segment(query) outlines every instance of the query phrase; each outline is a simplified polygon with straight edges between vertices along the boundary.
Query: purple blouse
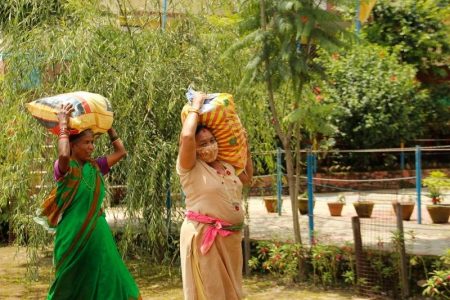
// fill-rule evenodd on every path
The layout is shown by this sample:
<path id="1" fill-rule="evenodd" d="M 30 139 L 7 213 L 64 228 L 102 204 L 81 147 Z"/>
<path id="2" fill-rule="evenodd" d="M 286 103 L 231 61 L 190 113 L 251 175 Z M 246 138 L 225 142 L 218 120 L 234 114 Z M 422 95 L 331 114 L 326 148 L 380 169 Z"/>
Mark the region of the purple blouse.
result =
<path id="1" fill-rule="evenodd" d="M 105 175 L 110 171 L 110 169 L 107 163 L 107 160 L 105 156 L 101 156 L 96 159 L 96 161 L 99 167 L 102 174 Z M 59 180 L 60 178 L 64 177 L 65 174 L 62 173 L 59 168 L 59 160 L 56 160 L 54 164 L 54 177 L 55 181 Z"/>

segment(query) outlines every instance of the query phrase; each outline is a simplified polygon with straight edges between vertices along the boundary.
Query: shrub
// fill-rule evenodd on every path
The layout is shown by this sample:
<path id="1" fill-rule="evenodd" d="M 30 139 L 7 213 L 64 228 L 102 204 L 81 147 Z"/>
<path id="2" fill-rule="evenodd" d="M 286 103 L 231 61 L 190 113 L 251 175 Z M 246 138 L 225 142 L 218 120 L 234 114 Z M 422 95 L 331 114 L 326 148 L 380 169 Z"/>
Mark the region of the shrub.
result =
<path id="1" fill-rule="evenodd" d="M 332 117 L 334 123 L 338 128 L 337 140 L 340 147 L 353 149 L 364 148 L 374 148 L 398 146 L 401 140 L 410 140 L 415 138 L 421 133 L 422 127 L 427 116 L 427 107 L 429 99 L 426 93 L 419 90 L 419 85 L 415 79 L 415 70 L 412 66 L 400 63 L 397 56 L 388 52 L 386 48 L 380 46 L 368 44 L 360 44 L 355 46 L 347 52 L 337 53 L 331 56 L 322 57 L 322 62 L 329 77 L 325 90 L 325 102 L 334 104 L 341 108 L 335 110 Z"/>
<path id="2" fill-rule="evenodd" d="M 450 8 L 441 0 L 405 0 L 399 1 L 384 0 L 378 1 L 373 11 L 374 21 L 363 28 L 370 42 L 391 47 L 396 52 L 397 52 L 403 61 L 416 66 L 421 70 L 432 70 L 439 73 L 439 69 L 435 66 L 442 65 L 446 60 L 448 61 L 450 54 L 449 26 L 444 22 L 450 15 Z"/>
<path id="3" fill-rule="evenodd" d="M 448 249 L 446 253 L 440 259 L 441 263 L 436 265 L 436 269 L 430 272 L 431 278 L 430 276 L 422 286 L 424 289 L 422 294 L 426 296 L 430 296 L 436 299 L 450 299 L 450 249 Z"/>
<path id="4" fill-rule="evenodd" d="M 300 244 L 263 241 L 258 243 L 256 247 L 257 251 L 257 255 L 252 257 L 249 261 L 249 265 L 252 270 L 260 270 L 264 272 L 269 272 L 277 277 L 290 282 L 294 281 L 298 274 L 298 268 L 300 260 L 303 256 L 303 250 Z"/>

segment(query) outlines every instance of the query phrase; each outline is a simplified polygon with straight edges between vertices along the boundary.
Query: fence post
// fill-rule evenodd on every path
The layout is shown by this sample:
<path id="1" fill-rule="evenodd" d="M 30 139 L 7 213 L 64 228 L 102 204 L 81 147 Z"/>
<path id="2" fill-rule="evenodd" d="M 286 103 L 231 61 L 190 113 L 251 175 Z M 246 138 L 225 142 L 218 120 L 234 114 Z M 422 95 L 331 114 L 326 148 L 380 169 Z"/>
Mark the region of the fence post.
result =
<path id="1" fill-rule="evenodd" d="M 398 202 L 395 206 L 397 218 L 398 241 L 398 245 L 400 254 L 400 278 L 402 294 L 402 299 L 407 299 L 409 296 L 409 290 L 408 273 L 406 255 L 403 224 L 402 212 L 402 208 Z"/>
<path id="2" fill-rule="evenodd" d="M 167 0 L 163 0 L 163 5 L 162 22 L 162 30 L 164 31 L 166 27 L 167 17 Z"/>
<path id="3" fill-rule="evenodd" d="M 400 153 L 400 166 L 402 171 L 404 170 L 405 166 L 405 154 L 403 150 L 404 146 L 404 141 L 401 141 L 400 146 L 400 147 L 402 150 Z"/>
<path id="4" fill-rule="evenodd" d="M 277 150 L 277 205 L 278 215 L 281 216 L 282 200 L 282 175 L 283 177 L 282 168 L 282 164 L 281 157 L 282 153 L 281 148 L 278 147 Z"/>
<path id="5" fill-rule="evenodd" d="M 308 208 L 309 230 L 309 234 L 310 242 L 312 245 L 314 238 L 314 222 L 313 211 L 314 207 L 313 202 L 313 168 L 314 158 L 312 153 L 310 149 L 307 154 L 307 184 L 308 204 Z"/>
<path id="6" fill-rule="evenodd" d="M 171 174 L 169 167 L 166 172 L 166 199 L 167 219 L 167 227 L 168 235 L 167 234 L 168 240 L 170 236 L 171 220 L 171 210 L 172 206 L 171 191 L 170 192 L 171 186 L 170 184 Z"/>
<path id="7" fill-rule="evenodd" d="M 168 169 L 167 168 L 166 175 L 166 207 L 169 213 L 172 206 L 171 193 L 170 188 L 171 190 L 171 187 L 170 183 L 171 177 L 170 170 Z"/>
<path id="8" fill-rule="evenodd" d="M 422 178 L 421 180 L 422 175 L 421 164 L 421 150 L 419 145 L 416 145 L 415 154 L 415 163 L 416 169 L 415 167 L 416 183 L 417 204 L 417 210 L 418 216 L 417 214 L 418 220 L 418 224 L 422 224 L 421 202 L 421 184 Z"/>
<path id="9" fill-rule="evenodd" d="M 354 244 L 355 257 L 356 263 L 356 281 L 359 292 L 361 293 L 363 288 L 361 284 L 358 284 L 358 282 L 365 282 L 360 280 L 363 279 L 363 271 L 365 268 L 365 263 L 364 261 L 363 250 L 361 232 L 360 222 L 359 217 L 355 216 L 351 219 L 352 221 L 352 225 Z"/>
<path id="10" fill-rule="evenodd" d="M 361 28 L 361 23 L 359 18 L 361 6 L 360 8 L 360 0 L 357 0 L 356 3 L 356 8 L 355 25 L 355 31 L 357 35 L 359 35 Z"/>
<path id="11" fill-rule="evenodd" d="M 313 154 L 313 158 L 312 156 L 313 162 L 313 175 L 317 173 L 317 162 L 318 162 L 317 158 L 317 154 Z"/>

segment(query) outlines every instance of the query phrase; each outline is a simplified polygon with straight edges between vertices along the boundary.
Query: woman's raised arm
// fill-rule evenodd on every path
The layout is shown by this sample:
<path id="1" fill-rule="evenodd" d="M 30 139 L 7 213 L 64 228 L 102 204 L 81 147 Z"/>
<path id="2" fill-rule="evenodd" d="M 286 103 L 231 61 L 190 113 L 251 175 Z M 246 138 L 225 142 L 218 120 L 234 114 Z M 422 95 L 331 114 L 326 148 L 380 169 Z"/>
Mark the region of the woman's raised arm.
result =
<path id="1" fill-rule="evenodd" d="M 203 93 L 197 93 L 192 101 L 192 107 L 188 109 L 188 114 L 183 124 L 180 136 L 179 157 L 179 161 L 181 169 L 190 170 L 194 167 L 196 160 L 196 150 L 195 133 L 198 123 L 199 111 L 207 95 Z"/>
<path id="2" fill-rule="evenodd" d="M 108 167 L 111 167 L 121 160 L 121 159 L 127 155 L 127 152 L 124 146 L 122 141 L 119 137 L 115 129 L 113 128 L 112 128 L 108 130 L 108 134 L 112 145 L 114 149 L 114 152 L 106 156 Z"/>
<path id="3" fill-rule="evenodd" d="M 58 164 L 59 170 L 61 174 L 65 174 L 69 169 L 70 155 L 69 130 L 68 126 L 71 113 L 74 111 L 72 104 L 66 103 L 61 105 L 60 109 L 57 115 L 59 122 L 59 126 L 60 130 L 58 140 Z"/>

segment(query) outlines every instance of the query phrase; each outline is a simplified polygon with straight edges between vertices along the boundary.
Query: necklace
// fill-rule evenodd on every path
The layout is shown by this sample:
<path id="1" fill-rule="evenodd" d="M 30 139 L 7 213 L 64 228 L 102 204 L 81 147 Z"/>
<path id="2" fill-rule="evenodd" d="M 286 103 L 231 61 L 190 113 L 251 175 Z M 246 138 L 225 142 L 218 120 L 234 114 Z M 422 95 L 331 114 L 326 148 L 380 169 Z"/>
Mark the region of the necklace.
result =
<path id="1" fill-rule="evenodd" d="M 89 184 L 85 179 L 83 175 L 83 169 L 77 161 L 75 161 L 78 166 L 81 170 L 81 180 L 87 188 L 89 190 L 92 192 L 95 190 L 95 181 L 93 184 Z M 90 173 L 88 176 L 92 178 L 92 176 L 95 172 L 96 171 L 91 168 Z"/>

